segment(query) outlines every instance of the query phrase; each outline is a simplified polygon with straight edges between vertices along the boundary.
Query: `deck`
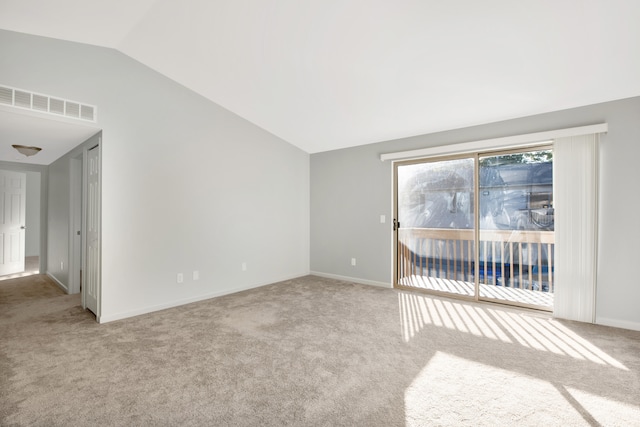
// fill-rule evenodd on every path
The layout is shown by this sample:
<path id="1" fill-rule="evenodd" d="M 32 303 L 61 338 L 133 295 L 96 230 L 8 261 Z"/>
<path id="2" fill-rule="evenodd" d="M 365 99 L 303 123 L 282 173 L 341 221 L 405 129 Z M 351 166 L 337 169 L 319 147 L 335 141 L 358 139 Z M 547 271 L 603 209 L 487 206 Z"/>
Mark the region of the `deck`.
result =
<path id="1" fill-rule="evenodd" d="M 553 308 L 554 294 L 549 292 L 543 292 L 525 289 L 498 286 L 481 283 L 479 287 L 480 298 L 515 303 L 519 305 L 534 306 L 541 308 L 550 310 Z M 402 286 L 432 291 L 445 292 L 460 296 L 473 297 L 475 293 L 475 286 L 473 282 L 458 280 L 446 279 L 413 275 L 402 278 L 398 283 Z"/>
<path id="2" fill-rule="evenodd" d="M 481 230 L 477 253 L 478 261 L 476 266 L 475 232 L 471 229 L 442 229 L 406 228 L 399 230 L 398 253 L 398 284 L 402 286 L 447 293 L 468 297 L 475 297 L 475 274 L 479 275 L 479 299 L 488 299 L 548 310 L 553 308 L 555 240 L 553 231 L 495 230 Z"/>

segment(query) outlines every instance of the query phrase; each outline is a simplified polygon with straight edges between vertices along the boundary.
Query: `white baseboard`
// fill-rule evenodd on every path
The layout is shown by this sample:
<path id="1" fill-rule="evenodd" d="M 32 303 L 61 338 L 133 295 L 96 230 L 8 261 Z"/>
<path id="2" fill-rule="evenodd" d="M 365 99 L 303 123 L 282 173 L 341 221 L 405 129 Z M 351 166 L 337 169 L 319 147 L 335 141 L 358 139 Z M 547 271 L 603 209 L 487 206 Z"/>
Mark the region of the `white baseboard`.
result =
<path id="1" fill-rule="evenodd" d="M 257 288 L 284 281 L 306 276 L 310 273 L 304 273 L 267 282 L 248 285 L 197 296 L 141 308 L 124 312 L 105 315 L 101 315 L 98 319 L 98 323 L 106 323 L 163 310 L 188 304 L 218 297 Z"/>
<path id="2" fill-rule="evenodd" d="M 640 331 L 640 323 L 636 322 L 632 322 L 623 320 L 607 318 L 599 317 L 597 315 L 595 324 L 631 330 Z"/>
<path id="3" fill-rule="evenodd" d="M 52 274 L 50 272 L 46 272 L 46 274 L 52 281 L 66 293 L 69 294 L 69 290 L 67 286 L 66 286 L 61 282 Z"/>
<path id="4" fill-rule="evenodd" d="M 352 282 L 356 283 L 387 288 L 393 288 L 393 285 L 390 283 L 374 281 L 363 279 L 351 277 L 332 274 L 313 271 L 311 271 L 310 274 L 316 276 L 333 279 L 344 281 Z"/>

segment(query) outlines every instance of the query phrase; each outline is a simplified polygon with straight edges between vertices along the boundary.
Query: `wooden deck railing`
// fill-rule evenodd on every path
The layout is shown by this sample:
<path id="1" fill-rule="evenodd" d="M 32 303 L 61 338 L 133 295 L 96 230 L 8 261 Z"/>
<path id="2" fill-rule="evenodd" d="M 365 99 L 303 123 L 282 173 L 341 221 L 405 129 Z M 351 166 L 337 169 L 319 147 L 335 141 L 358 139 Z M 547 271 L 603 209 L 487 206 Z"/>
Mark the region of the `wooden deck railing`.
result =
<path id="1" fill-rule="evenodd" d="M 480 230 L 478 271 L 481 283 L 486 284 L 549 292 L 553 292 L 554 242 L 554 231 L 502 230 Z M 398 249 L 399 279 L 418 275 L 473 282 L 475 274 L 475 266 L 474 229 L 441 229 L 405 228 L 399 230 Z"/>

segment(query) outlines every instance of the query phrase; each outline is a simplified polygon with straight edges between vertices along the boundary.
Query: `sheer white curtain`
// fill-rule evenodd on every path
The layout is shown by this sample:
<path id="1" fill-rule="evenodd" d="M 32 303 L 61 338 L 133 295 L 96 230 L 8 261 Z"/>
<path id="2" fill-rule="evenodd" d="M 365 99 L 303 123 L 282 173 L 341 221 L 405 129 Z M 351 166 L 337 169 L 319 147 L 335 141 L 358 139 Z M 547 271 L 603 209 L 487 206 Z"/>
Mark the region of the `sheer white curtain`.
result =
<path id="1" fill-rule="evenodd" d="M 555 240 L 555 263 L 554 316 L 562 318 L 586 322 L 595 322 L 595 301 L 598 223 L 598 133 L 554 139 L 554 170 Z"/>

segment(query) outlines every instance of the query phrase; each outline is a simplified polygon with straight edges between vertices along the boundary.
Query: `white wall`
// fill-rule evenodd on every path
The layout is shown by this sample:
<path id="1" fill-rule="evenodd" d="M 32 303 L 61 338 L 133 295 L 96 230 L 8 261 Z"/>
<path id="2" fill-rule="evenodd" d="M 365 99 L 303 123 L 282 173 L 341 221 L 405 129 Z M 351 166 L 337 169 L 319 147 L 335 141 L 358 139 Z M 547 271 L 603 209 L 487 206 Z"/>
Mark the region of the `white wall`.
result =
<path id="1" fill-rule="evenodd" d="M 380 161 L 380 154 L 422 148 L 601 123 L 609 123 L 609 133 L 602 137 L 601 152 L 599 235 L 596 322 L 603 324 L 640 330 L 640 288 L 636 280 L 639 255 L 640 229 L 637 225 L 637 214 L 640 210 L 640 198 L 636 196 L 636 185 L 640 180 L 640 168 L 635 164 L 640 155 L 640 97 L 456 130 L 311 155 L 311 270 L 326 275 L 352 278 L 365 283 L 392 284 L 392 163 Z M 386 225 L 378 223 L 380 214 L 385 214 L 389 220 Z M 357 266 L 350 266 L 351 257 L 357 258 Z"/>
<path id="2" fill-rule="evenodd" d="M 108 321 L 307 274 L 309 269 L 309 155 L 116 51 L 0 30 L 0 72 L 3 84 L 98 105 L 99 127 L 103 130 L 102 161 L 102 290 L 100 321 Z M 68 217 L 65 225 L 63 204 L 69 204 L 58 185 L 68 179 L 68 169 L 54 164 L 50 169 L 49 228 L 50 265 L 55 266 L 66 252 L 52 240 L 68 238 Z M 182 272 L 186 282 L 177 285 L 175 275 Z M 68 280 L 68 272 L 59 271 L 59 280 Z M 192 281 L 193 270 L 200 271 L 200 280 Z M 243 262 L 247 262 L 247 272 L 240 269 Z"/>
<path id="3" fill-rule="evenodd" d="M 40 256 L 40 211 L 41 207 L 40 202 L 41 180 L 40 173 L 36 172 L 26 172 L 26 215 L 25 256 Z"/>

